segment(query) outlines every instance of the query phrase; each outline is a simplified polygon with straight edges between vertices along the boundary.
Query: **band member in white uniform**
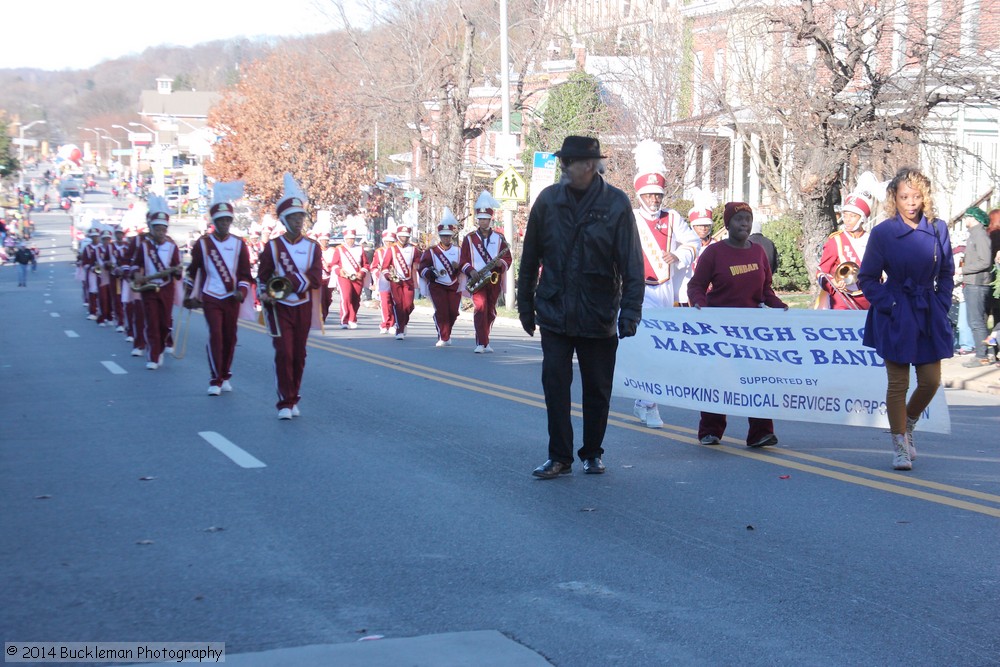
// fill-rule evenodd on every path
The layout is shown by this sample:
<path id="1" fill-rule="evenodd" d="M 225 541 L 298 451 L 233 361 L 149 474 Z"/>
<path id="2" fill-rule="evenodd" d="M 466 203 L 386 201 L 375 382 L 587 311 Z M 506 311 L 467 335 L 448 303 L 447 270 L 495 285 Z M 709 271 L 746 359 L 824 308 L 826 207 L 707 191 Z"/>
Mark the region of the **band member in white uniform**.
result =
<path id="1" fill-rule="evenodd" d="M 633 211 L 644 256 L 645 291 L 642 308 L 668 308 L 677 304 L 677 292 L 686 270 L 696 257 L 696 247 L 700 242 L 696 234 L 682 217 L 675 210 L 661 210 L 665 192 L 666 171 L 661 145 L 651 140 L 643 140 L 634 150 L 637 169 L 634 185 L 640 206 Z M 634 413 L 647 427 L 660 428 L 663 424 L 656 404 L 649 401 L 635 400 Z"/>
<path id="2" fill-rule="evenodd" d="M 198 238 L 191 250 L 191 259 L 186 276 L 184 307 L 190 309 L 202 307 L 210 338 L 206 346 L 210 375 L 208 395 L 215 396 L 231 391 L 232 364 L 237 343 L 238 321 L 242 305 L 253 306 L 249 302 L 251 280 L 249 252 L 243 239 L 229 233 L 234 217 L 232 200 L 239 199 L 243 193 L 242 180 L 231 183 L 217 183 L 213 189 L 213 203 L 209 212 L 215 230 Z"/>
<path id="3" fill-rule="evenodd" d="M 426 284 L 426 289 L 434 306 L 434 320 L 438 333 L 437 347 L 450 346 L 453 327 L 459 315 L 463 277 L 459 269 L 460 250 L 453 242 L 453 238 L 458 228 L 458 222 L 449 208 L 445 207 L 441 221 L 437 226 L 439 243 L 425 251 L 420 262 L 420 273 L 422 282 Z"/>

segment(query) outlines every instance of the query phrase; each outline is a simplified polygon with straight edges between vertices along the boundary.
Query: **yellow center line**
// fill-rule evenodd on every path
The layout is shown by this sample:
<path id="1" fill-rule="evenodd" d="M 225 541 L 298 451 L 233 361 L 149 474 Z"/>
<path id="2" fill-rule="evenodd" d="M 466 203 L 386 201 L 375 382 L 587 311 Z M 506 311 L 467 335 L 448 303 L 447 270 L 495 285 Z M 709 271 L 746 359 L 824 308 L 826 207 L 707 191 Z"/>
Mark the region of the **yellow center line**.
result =
<path id="1" fill-rule="evenodd" d="M 953 495 L 969 497 L 1000 505 L 1000 496 L 936 482 L 909 477 L 788 449 L 748 449 L 740 442 L 731 438 L 724 439 L 737 444 L 706 447 L 698 443 L 695 430 L 685 427 L 666 424 L 664 429 L 653 430 L 631 421 L 631 416 L 616 412 L 611 412 L 608 425 L 685 444 L 814 474 L 844 482 L 1000 518 L 1000 509 L 900 485 L 903 484 L 930 489 Z M 540 394 L 509 387 L 387 356 L 350 348 L 334 342 L 311 338 L 308 343 L 310 347 L 459 388 L 534 407 L 545 409 L 544 397 Z M 264 327 L 241 320 L 239 325 L 264 334 Z M 572 415 L 582 418 L 582 404 L 572 403 Z M 828 468 L 835 468 L 891 481 L 880 481 Z M 798 458 L 816 465 L 789 459 Z"/>

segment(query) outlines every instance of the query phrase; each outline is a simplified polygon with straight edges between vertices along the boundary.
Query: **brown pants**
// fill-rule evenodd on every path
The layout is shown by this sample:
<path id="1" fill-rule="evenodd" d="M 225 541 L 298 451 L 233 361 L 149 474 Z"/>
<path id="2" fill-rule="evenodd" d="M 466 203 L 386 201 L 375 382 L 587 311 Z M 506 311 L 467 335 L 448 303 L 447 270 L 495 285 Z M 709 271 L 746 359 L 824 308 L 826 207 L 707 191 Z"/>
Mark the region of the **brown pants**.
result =
<path id="1" fill-rule="evenodd" d="M 917 386 L 907 403 L 906 397 L 909 388 L 910 364 L 901 364 L 885 360 L 888 380 L 886 396 L 887 410 L 891 434 L 904 434 L 906 429 L 906 417 L 918 418 L 931 401 L 940 386 L 941 368 L 940 361 L 916 365 Z"/>

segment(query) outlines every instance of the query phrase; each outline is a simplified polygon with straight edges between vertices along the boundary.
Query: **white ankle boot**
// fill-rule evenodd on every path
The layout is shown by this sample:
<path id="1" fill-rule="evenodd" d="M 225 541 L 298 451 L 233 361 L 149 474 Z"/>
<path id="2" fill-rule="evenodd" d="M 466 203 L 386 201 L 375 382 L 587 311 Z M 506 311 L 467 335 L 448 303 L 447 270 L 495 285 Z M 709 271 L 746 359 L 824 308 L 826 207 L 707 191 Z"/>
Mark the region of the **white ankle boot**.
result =
<path id="1" fill-rule="evenodd" d="M 905 471 L 912 470 L 912 464 L 907 445 L 907 439 L 905 434 L 891 434 L 894 452 L 893 465 L 893 470 L 901 470 Z"/>
<path id="2" fill-rule="evenodd" d="M 919 418 L 911 418 L 907 416 L 905 430 L 906 442 L 909 458 L 912 463 L 916 458 L 916 452 L 913 434 L 915 426 Z"/>

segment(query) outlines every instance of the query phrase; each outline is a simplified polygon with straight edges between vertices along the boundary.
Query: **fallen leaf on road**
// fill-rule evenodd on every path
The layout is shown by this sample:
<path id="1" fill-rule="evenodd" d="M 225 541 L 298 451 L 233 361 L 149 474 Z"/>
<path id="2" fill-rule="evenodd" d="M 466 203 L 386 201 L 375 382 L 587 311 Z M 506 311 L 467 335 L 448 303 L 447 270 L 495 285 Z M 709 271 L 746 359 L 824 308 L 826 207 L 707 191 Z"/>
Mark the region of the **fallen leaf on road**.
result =
<path id="1" fill-rule="evenodd" d="M 144 476 L 139 478 L 140 481 L 151 481 L 156 479 L 156 477 L 154 476 Z"/>
<path id="2" fill-rule="evenodd" d="M 781 475 L 780 474 L 779 479 L 785 480 L 790 479 L 790 475 Z"/>
<path id="3" fill-rule="evenodd" d="M 225 528 L 223 527 L 212 526 L 205 529 L 204 528 L 204 532 L 221 532 L 225 530 Z"/>
<path id="4" fill-rule="evenodd" d="M 581 508 L 581 510 L 579 511 L 586 512 L 592 512 L 596 511 L 596 508 L 592 507 L 584 507 L 586 508 Z"/>
<path id="5" fill-rule="evenodd" d="M 46 499 L 50 499 L 53 497 L 50 495 L 46 494 L 44 495 L 40 495 L 35 497 L 35 499 L 43 500 Z"/>
<path id="6" fill-rule="evenodd" d="M 751 531 L 755 530 L 755 529 L 753 525 L 747 525 L 746 528 L 746 530 Z"/>

